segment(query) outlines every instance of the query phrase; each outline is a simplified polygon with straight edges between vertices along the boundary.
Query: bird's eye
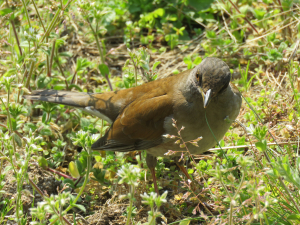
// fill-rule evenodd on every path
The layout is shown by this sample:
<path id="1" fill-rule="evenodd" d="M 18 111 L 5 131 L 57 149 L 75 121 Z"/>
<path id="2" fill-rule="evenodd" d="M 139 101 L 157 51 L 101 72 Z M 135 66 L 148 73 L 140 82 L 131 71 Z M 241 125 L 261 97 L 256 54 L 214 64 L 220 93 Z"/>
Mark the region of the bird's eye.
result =
<path id="1" fill-rule="evenodd" d="M 199 86 L 202 86 L 202 77 L 199 72 L 198 74 L 197 72 L 196 77 L 196 78 L 199 84 Z"/>

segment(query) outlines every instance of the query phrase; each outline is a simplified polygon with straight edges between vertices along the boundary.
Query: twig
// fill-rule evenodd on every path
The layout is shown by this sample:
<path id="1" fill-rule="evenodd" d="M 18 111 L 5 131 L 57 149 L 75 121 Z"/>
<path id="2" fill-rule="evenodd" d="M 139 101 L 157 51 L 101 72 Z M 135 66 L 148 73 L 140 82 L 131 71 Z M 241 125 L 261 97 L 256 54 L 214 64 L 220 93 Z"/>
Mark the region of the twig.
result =
<path id="1" fill-rule="evenodd" d="M 300 41 L 298 38 L 295 45 L 295 46 L 288 60 L 289 64 L 294 57 L 298 49 Z"/>
<path id="2" fill-rule="evenodd" d="M 238 149 L 250 147 L 255 147 L 255 144 L 252 144 L 248 145 L 242 145 L 234 146 L 222 147 L 223 150 L 236 149 Z M 292 144 L 296 144 L 299 142 L 295 141 L 291 141 L 293 142 L 281 142 L 277 143 L 273 142 L 271 143 L 267 143 L 267 146 L 278 145 Z M 207 151 L 212 151 L 212 152 L 214 151 L 221 150 L 221 148 L 212 148 Z"/>
<path id="3" fill-rule="evenodd" d="M 254 31 L 258 34 L 259 34 L 255 27 L 253 25 L 247 18 L 246 16 L 245 18 L 244 18 Z M 237 12 L 241 14 L 241 13 L 236 5 L 230 0 L 229 1 L 234 8 L 235 8 Z"/>
<path id="4" fill-rule="evenodd" d="M 257 40 L 263 38 L 271 33 L 276 32 L 285 28 L 295 23 L 298 23 L 298 21 L 292 21 L 292 22 L 278 29 L 274 30 L 271 32 L 256 38 L 249 40 L 246 41 L 246 43 L 252 42 Z"/>

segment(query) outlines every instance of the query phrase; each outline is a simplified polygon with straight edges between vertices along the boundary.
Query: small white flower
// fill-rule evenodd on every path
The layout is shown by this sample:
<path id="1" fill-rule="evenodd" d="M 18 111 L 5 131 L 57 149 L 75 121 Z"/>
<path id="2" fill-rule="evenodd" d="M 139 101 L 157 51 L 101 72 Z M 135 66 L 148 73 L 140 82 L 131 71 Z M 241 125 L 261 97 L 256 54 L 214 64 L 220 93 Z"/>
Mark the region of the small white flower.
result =
<path id="1" fill-rule="evenodd" d="M 34 31 L 34 28 L 30 27 L 29 29 L 29 33 L 31 33 L 31 35 Z"/>
<path id="2" fill-rule="evenodd" d="M 78 135 L 85 135 L 87 133 L 85 131 L 81 130 L 79 132 L 78 130 Z"/>
<path id="3" fill-rule="evenodd" d="M 12 80 L 16 78 L 16 75 L 13 75 L 11 76 L 3 78 L 7 81 L 10 82 L 10 80 Z"/>
<path id="4" fill-rule="evenodd" d="M 37 140 L 41 140 L 44 139 L 40 136 L 38 136 L 34 139 Z"/>
<path id="5" fill-rule="evenodd" d="M 237 204 L 238 203 L 234 200 L 232 200 L 231 203 L 233 206 L 236 206 Z"/>
<path id="6" fill-rule="evenodd" d="M 24 137 L 22 138 L 26 140 L 26 142 L 30 142 L 30 138 Z"/>
<path id="7" fill-rule="evenodd" d="M 134 30 L 134 32 L 139 33 L 140 32 L 140 28 L 139 27 L 135 27 Z"/>
<path id="8" fill-rule="evenodd" d="M 265 207 L 268 207 L 269 205 L 269 201 L 265 201 Z"/>
<path id="9" fill-rule="evenodd" d="M 97 140 L 99 138 L 99 134 L 92 134 L 91 137 L 92 140 Z"/>
<path id="10" fill-rule="evenodd" d="M 126 21 L 126 24 L 127 26 L 131 26 L 132 25 L 132 21 Z"/>

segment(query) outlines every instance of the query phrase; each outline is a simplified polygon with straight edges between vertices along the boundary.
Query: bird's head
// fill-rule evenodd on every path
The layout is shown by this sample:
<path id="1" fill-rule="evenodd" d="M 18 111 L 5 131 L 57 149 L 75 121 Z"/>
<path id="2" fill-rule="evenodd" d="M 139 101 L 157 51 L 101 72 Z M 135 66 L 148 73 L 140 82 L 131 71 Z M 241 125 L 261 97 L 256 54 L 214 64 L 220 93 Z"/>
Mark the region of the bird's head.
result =
<path id="1" fill-rule="evenodd" d="M 192 72 L 195 77 L 194 79 L 196 82 L 197 88 L 201 94 L 203 98 L 204 109 L 208 106 L 211 100 L 227 88 L 229 84 L 231 77 L 230 69 L 226 63 L 220 59 L 211 57 L 207 57 L 199 65 L 194 68 Z"/>

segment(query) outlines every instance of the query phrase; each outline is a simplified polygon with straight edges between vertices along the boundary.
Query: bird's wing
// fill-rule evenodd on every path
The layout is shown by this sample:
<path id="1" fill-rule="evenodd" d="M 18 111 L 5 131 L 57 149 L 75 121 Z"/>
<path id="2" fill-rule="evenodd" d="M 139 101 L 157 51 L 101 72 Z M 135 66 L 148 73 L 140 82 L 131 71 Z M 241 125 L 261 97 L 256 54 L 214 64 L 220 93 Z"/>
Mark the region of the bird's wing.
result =
<path id="1" fill-rule="evenodd" d="M 124 108 L 112 125 L 108 132 L 96 142 L 92 146 L 93 149 L 98 149 L 114 151 L 129 151 L 147 149 L 159 145 L 162 141 L 162 136 L 165 132 L 164 127 L 164 122 L 166 117 L 171 115 L 173 110 L 172 105 L 173 105 L 171 96 L 166 94 L 157 96 L 153 96 L 155 92 L 152 92 L 148 95 L 136 100 Z"/>

